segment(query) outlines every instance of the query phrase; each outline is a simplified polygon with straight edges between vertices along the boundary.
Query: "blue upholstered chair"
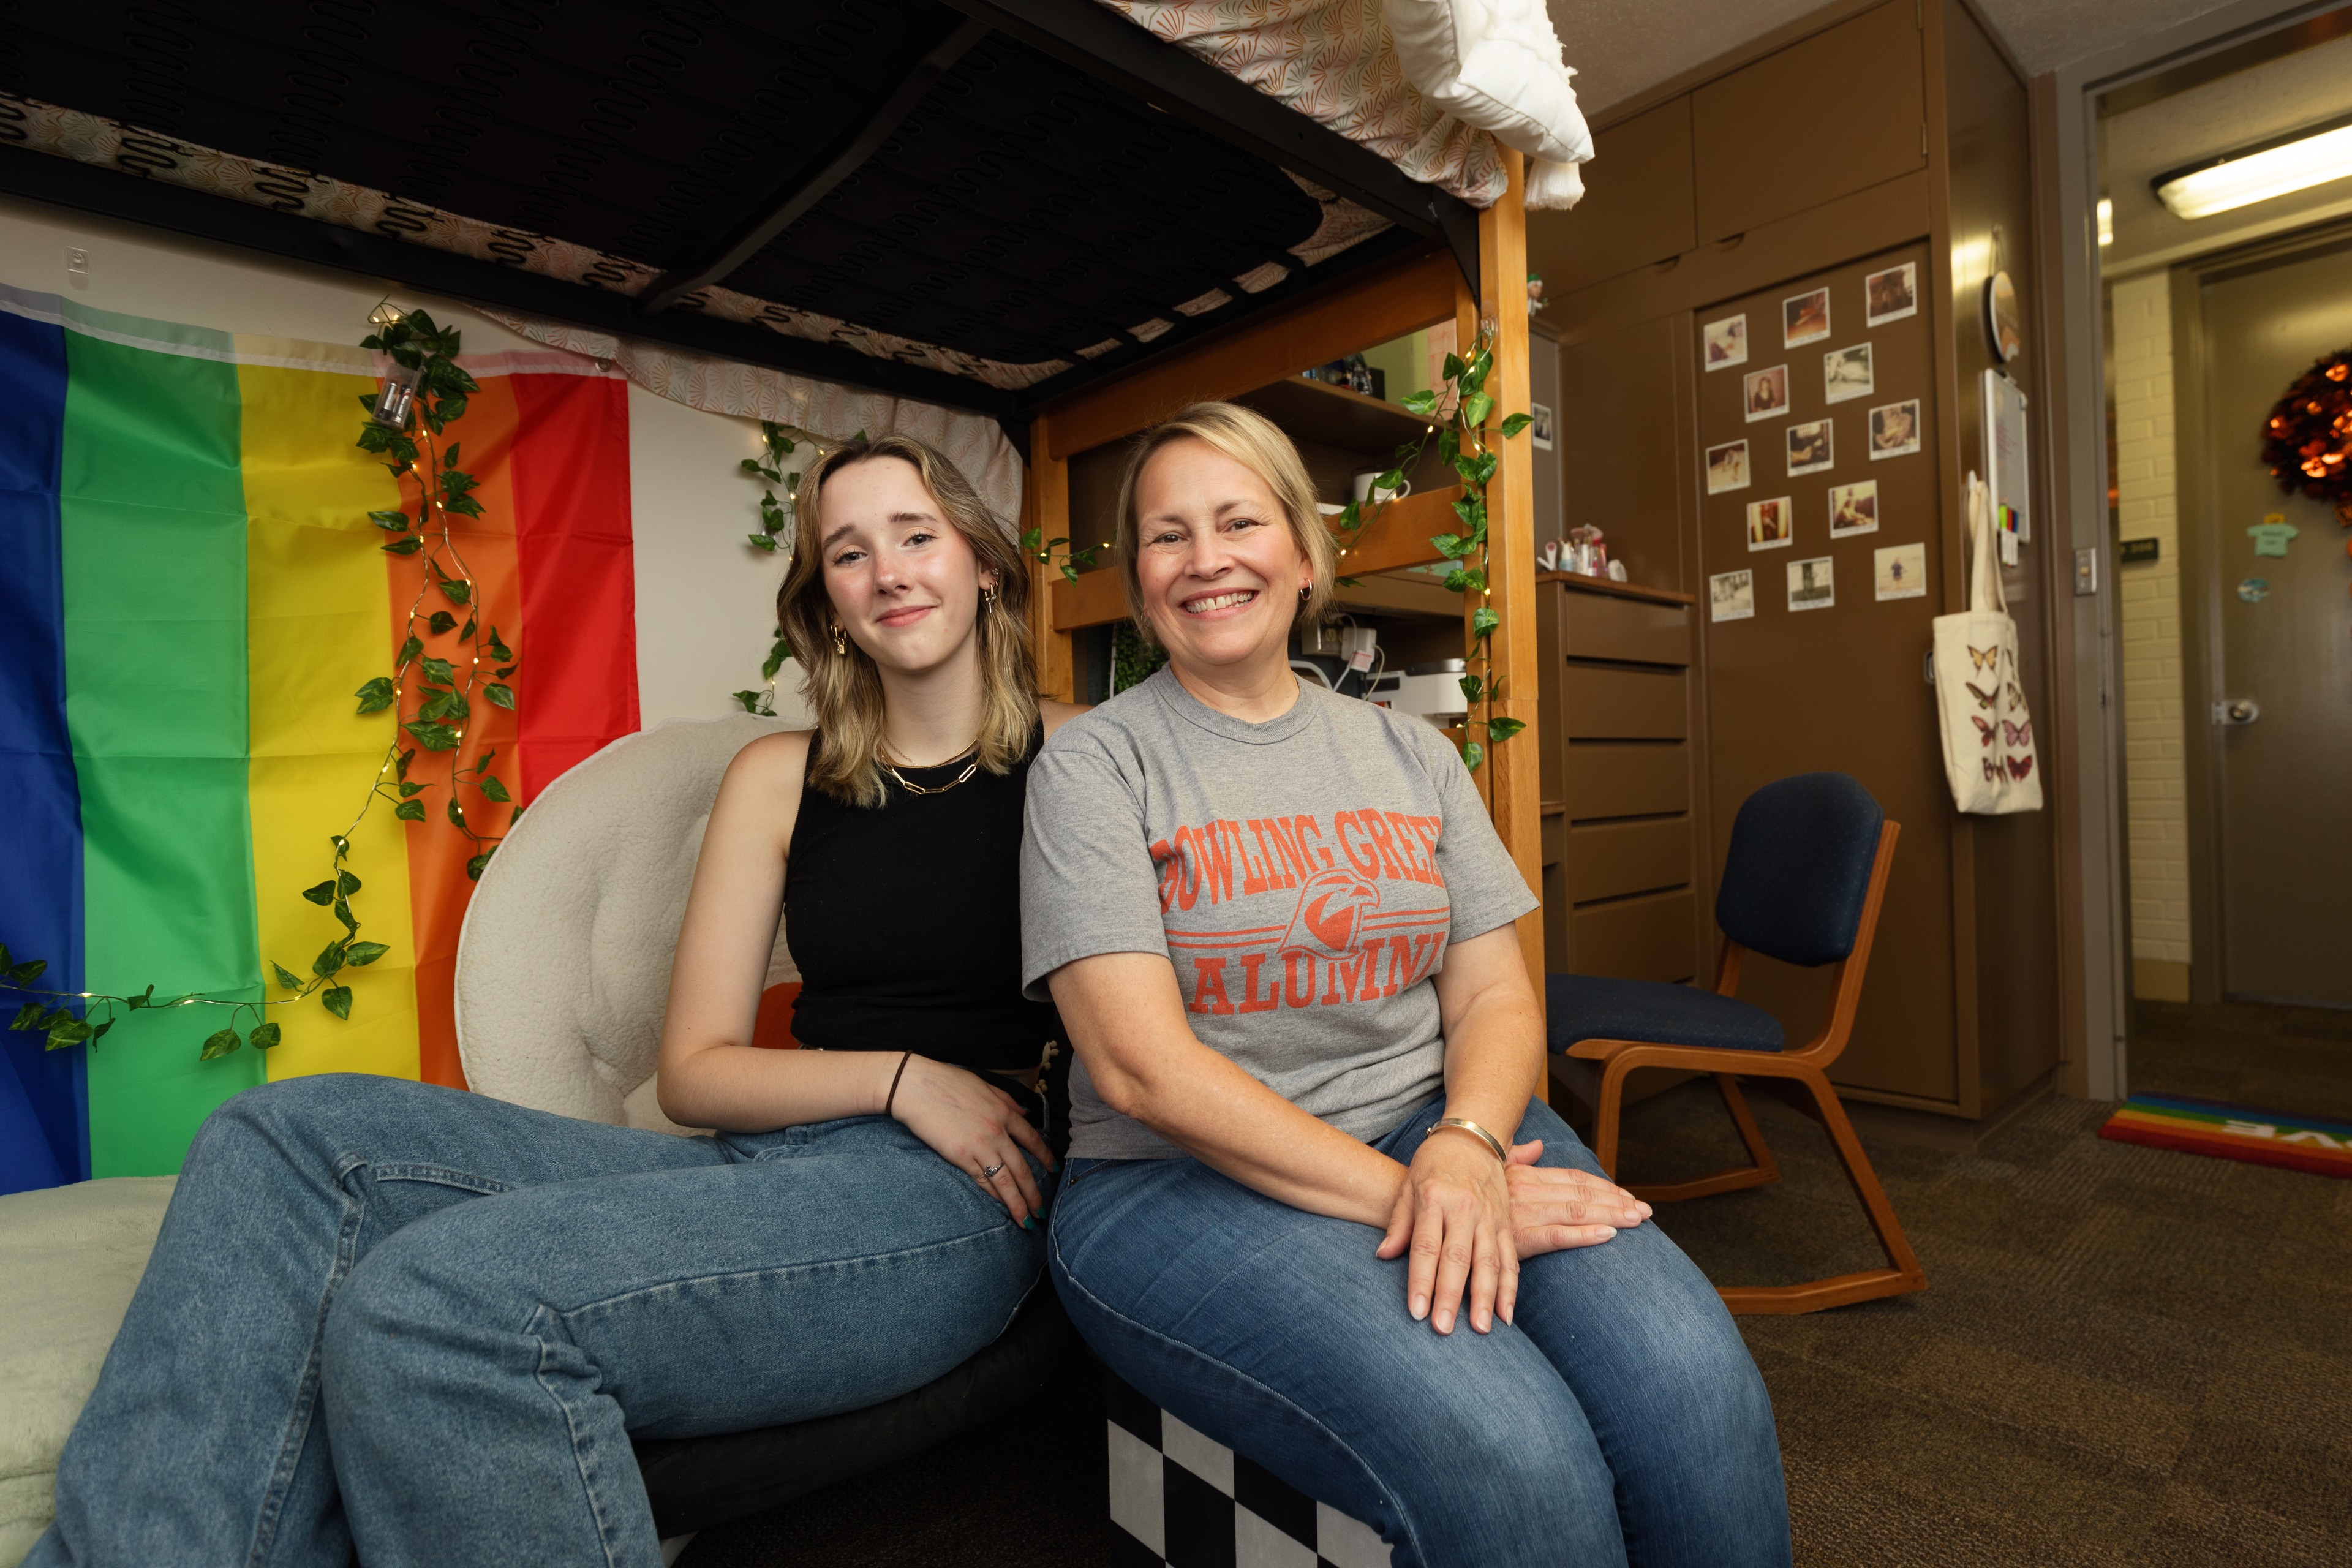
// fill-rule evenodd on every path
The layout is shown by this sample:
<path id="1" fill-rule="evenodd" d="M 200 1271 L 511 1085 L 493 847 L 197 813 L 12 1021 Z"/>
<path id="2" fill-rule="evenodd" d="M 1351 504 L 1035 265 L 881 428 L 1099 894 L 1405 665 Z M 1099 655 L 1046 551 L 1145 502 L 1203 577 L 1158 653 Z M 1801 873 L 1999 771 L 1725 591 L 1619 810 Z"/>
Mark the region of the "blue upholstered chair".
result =
<path id="1" fill-rule="evenodd" d="M 1593 1153 L 1613 1178 L 1624 1080 L 1637 1068 L 1687 1069 L 1711 1073 L 1754 1163 L 1685 1183 L 1630 1189 L 1654 1205 L 1757 1186 L 1778 1179 L 1778 1168 L 1738 1087 L 1741 1077 L 1793 1080 L 1811 1099 L 1799 1106 L 1824 1126 L 1887 1256 L 1890 1266 L 1789 1286 L 1722 1289 L 1720 1294 L 1735 1314 L 1794 1314 L 1922 1289 L 1927 1279 L 1826 1075 L 1851 1034 L 1899 830 L 1859 782 L 1840 773 L 1818 773 L 1781 780 L 1755 791 L 1738 811 L 1716 906 L 1724 942 L 1714 989 L 1557 973 L 1548 976 L 1548 1031 L 1555 1074 L 1595 1109 Z M 1743 956 L 1750 949 L 1796 965 L 1838 965 L 1828 1019 L 1818 1036 L 1800 1048 L 1787 1050 L 1779 1019 L 1736 996 Z"/>

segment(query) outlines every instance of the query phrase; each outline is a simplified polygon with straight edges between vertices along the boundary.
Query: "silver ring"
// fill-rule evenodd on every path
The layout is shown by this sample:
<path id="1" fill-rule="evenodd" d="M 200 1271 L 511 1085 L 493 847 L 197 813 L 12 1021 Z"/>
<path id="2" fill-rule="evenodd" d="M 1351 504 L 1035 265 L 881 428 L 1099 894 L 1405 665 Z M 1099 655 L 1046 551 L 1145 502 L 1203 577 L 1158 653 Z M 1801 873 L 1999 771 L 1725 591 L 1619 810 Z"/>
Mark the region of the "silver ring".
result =
<path id="1" fill-rule="evenodd" d="M 992 1180 L 1005 1168 L 1003 1162 L 984 1167 L 981 1173 L 981 1180 L 985 1181 Z"/>

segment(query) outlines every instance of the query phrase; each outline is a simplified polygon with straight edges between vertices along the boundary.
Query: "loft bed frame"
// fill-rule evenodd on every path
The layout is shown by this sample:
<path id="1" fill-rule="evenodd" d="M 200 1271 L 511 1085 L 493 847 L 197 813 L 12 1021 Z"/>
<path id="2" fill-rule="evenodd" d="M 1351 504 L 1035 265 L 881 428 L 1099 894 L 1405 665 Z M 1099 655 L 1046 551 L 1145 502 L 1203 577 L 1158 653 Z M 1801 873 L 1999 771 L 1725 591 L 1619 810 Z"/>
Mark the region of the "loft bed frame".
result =
<path id="1" fill-rule="evenodd" d="M 18 19 L 0 74 L 0 192 L 571 324 L 959 409 L 995 420 L 1028 464 L 1023 525 L 1073 536 L 1071 466 L 1197 397 L 1251 400 L 1289 426 L 1339 421 L 1370 451 L 1412 423 L 1391 405 L 1296 381 L 1299 372 L 1444 321 L 1467 341 L 1483 314 L 1497 323 L 1497 411 L 1528 408 L 1523 167 L 1507 150 L 1508 193 L 1481 212 L 1090 0 L 794 0 L 697 26 L 613 0 L 580 0 L 553 31 L 519 11 L 350 18 L 297 0 L 257 0 L 209 19 L 102 1 Z M 1538 719 L 1531 472 L 1526 442 L 1507 443 L 1490 495 L 1500 713 Z M 1116 567 L 1066 581 L 1040 565 L 1034 624 L 1045 690 L 1076 697 L 1073 633 L 1125 617 Z M 1434 562 L 1456 491 L 1432 488 L 1391 505 L 1355 542 L 1344 568 L 1358 578 Z M 1538 749 L 1531 732 L 1491 752 L 1478 780 L 1529 886 L 1541 887 Z M 1519 927 L 1531 974 L 1543 973 L 1540 914 Z"/>

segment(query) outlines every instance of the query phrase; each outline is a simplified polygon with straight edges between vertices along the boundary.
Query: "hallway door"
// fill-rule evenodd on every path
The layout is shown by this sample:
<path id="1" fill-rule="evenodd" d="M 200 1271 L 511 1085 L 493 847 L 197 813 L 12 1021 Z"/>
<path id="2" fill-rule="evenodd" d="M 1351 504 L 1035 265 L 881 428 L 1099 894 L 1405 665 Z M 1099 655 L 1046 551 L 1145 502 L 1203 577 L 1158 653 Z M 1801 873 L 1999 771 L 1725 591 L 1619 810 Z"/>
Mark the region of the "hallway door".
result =
<path id="1" fill-rule="evenodd" d="M 2263 426 L 2273 405 L 2319 355 L 2352 348 L 2352 249 L 2337 248 L 2250 272 L 2214 275 L 2201 286 L 2208 501 L 2197 524 L 2207 570 L 2182 592 L 2203 594 L 2211 711 L 2184 716 L 2210 728 L 2212 865 L 2219 864 L 2220 985 L 2226 995 L 2352 1006 L 2352 596 L 2347 531 L 2325 503 L 2283 493 L 2260 459 Z M 2296 531 L 2281 554 L 2258 552 L 2258 531 L 2274 515 Z M 2284 531 L 2271 529 L 2270 548 L 2277 549 Z"/>

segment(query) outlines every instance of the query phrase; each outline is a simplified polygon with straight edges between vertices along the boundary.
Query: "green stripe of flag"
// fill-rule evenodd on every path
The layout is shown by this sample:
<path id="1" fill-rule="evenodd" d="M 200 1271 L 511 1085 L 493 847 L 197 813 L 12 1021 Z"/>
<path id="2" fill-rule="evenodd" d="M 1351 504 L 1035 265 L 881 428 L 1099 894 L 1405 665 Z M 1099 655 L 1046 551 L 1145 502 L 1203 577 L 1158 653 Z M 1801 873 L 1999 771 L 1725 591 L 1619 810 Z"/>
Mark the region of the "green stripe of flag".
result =
<path id="1" fill-rule="evenodd" d="M 199 990 L 258 998 L 261 994 L 247 808 L 246 513 L 240 469 L 241 406 L 236 366 L 210 356 L 150 352 L 70 331 L 61 493 L 68 707 L 83 813 L 88 987 L 127 994 L 153 982 L 160 994 Z M 262 1079 L 262 1061 L 250 1049 L 209 1064 L 197 1059 L 202 1038 L 228 1022 L 226 1009 L 195 1007 L 128 1017 L 89 1052 L 88 1075 L 93 1175 L 167 1173 L 178 1169 L 195 1129 L 220 1100 Z"/>

